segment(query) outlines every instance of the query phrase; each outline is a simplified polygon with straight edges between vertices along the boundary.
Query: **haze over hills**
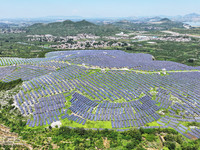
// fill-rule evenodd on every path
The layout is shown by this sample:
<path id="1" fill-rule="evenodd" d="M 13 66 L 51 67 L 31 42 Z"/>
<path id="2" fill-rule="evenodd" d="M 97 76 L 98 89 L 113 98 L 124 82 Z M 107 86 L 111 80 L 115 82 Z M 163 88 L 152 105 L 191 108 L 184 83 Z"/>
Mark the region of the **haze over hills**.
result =
<path id="1" fill-rule="evenodd" d="M 133 22 L 143 22 L 154 21 L 158 21 L 163 18 L 168 18 L 172 20 L 172 21 L 185 22 L 200 22 L 200 14 L 194 13 L 190 13 L 190 14 L 174 16 L 159 15 L 155 16 L 138 16 L 120 17 L 92 17 L 74 16 L 49 16 L 45 17 L 29 18 L 2 18 L 0 19 L 0 23 L 13 24 L 13 23 L 17 24 L 21 24 L 26 23 L 27 25 L 31 25 L 35 23 L 48 23 L 57 22 L 61 22 L 65 20 L 80 21 L 84 19 L 90 22 L 96 23 L 108 21 L 111 22 L 117 22 L 123 20 L 127 20 Z"/>
<path id="2" fill-rule="evenodd" d="M 200 14 L 194 13 L 190 13 L 192 14 L 183 15 L 185 16 L 181 16 L 169 17 L 172 19 L 177 21 L 186 22 L 200 22 Z"/>

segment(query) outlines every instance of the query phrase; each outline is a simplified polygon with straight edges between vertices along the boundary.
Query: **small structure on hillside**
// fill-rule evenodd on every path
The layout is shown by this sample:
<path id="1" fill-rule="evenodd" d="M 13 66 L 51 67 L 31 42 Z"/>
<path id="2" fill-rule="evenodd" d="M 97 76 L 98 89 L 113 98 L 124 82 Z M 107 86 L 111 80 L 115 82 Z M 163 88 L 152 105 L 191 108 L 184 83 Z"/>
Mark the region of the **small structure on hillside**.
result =
<path id="1" fill-rule="evenodd" d="M 164 67 L 162 70 L 163 75 L 164 74 L 166 74 L 166 69 Z"/>
<path id="2" fill-rule="evenodd" d="M 104 73 L 105 73 L 105 68 L 101 69 L 101 72 Z"/>

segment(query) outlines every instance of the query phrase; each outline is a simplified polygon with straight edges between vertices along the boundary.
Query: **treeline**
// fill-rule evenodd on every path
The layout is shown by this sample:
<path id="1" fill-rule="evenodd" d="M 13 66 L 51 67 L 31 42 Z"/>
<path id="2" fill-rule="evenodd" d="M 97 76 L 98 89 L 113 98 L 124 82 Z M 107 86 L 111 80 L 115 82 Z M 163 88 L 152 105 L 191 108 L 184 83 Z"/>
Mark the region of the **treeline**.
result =
<path id="1" fill-rule="evenodd" d="M 10 82 L 0 82 L 0 91 L 5 90 L 9 90 L 22 83 L 22 80 L 20 79 L 15 80 Z"/>
<path id="2" fill-rule="evenodd" d="M 185 150 L 198 150 L 200 142 L 200 140 L 192 141 L 189 142 L 184 139 L 182 135 L 178 134 L 178 132 L 172 129 L 160 129 L 162 128 L 154 129 L 142 129 L 144 128 L 136 129 L 131 129 L 127 131 L 119 132 L 115 130 L 110 130 L 106 129 L 100 130 L 86 130 L 83 128 L 76 128 L 72 129 L 64 126 L 59 128 L 51 128 L 51 127 L 43 129 L 32 130 L 28 129 L 26 132 L 21 132 L 20 136 L 29 143 L 36 143 L 32 145 L 35 148 L 39 148 L 39 146 L 43 146 L 44 149 L 53 149 L 52 144 L 57 145 L 57 149 L 85 150 L 86 149 L 95 149 L 95 147 L 98 149 L 119 149 L 130 150 L 134 149 L 139 150 L 145 150 L 147 143 L 159 143 L 160 139 L 160 136 L 164 137 L 164 141 L 162 141 L 163 148 L 167 148 L 170 150 L 180 149 Z M 51 142 L 46 145 L 46 139 L 51 136 Z"/>
<path id="3" fill-rule="evenodd" d="M 194 41 L 188 42 L 181 42 L 163 41 L 153 41 L 157 43 L 155 44 L 149 44 L 146 42 L 136 42 L 135 41 L 134 46 L 129 46 L 124 48 L 125 51 L 131 53 L 146 53 L 150 54 L 154 56 L 156 60 L 161 60 L 172 61 L 184 64 L 191 66 L 200 66 L 200 51 L 199 42 Z"/>
<path id="4" fill-rule="evenodd" d="M 188 150 L 198 150 L 199 146 L 199 142 L 198 141 L 194 141 L 189 143 L 185 142 L 181 135 L 178 134 L 178 132 L 172 129 L 146 129 L 140 128 L 139 130 L 137 129 L 131 129 L 127 131 L 122 132 L 118 132 L 114 130 L 108 130 L 108 129 L 93 131 L 95 130 L 84 130 L 83 128 L 79 128 L 71 129 L 67 127 L 61 127 L 61 128 L 57 130 L 56 135 L 53 139 L 54 143 L 60 143 L 63 139 L 67 140 L 73 137 L 75 139 L 74 143 L 75 149 L 87 149 L 94 148 L 95 146 L 100 149 L 104 149 L 107 148 L 103 144 L 105 137 L 109 139 L 110 141 L 110 148 L 116 148 L 122 146 L 124 150 L 125 149 L 131 149 L 144 150 L 142 141 L 145 141 L 142 139 L 146 138 L 146 140 L 150 142 L 154 142 L 158 140 L 158 135 L 161 133 L 166 133 L 166 136 L 164 136 L 165 141 L 163 142 L 164 146 L 168 148 L 170 150 L 175 150 L 178 143 L 181 148 L 181 149 Z M 64 143 L 60 144 L 59 144 L 60 148 L 65 148 L 65 144 Z M 88 146 L 87 143 L 85 139 L 89 139 L 90 143 Z M 127 143 L 125 146 L 123 143 L 124 139 Z"/>

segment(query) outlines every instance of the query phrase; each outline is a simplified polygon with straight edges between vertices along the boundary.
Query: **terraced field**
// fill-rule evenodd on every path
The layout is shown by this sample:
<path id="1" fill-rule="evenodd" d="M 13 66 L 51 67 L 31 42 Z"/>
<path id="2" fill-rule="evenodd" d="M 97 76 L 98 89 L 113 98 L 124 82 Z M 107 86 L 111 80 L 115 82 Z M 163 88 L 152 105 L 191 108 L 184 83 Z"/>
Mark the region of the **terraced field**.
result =
<path id="1" fill-rule="evenodd" d="M 70 127 L 101 128 L 115 129 L 119 131 L 127 130 L 130 128 L 173 128 L 181 134 L 190 139 L 195 139 L 200 138 L 200 129 L 197 127 L 189 127 L 185 125 L 188 122 L 200 122 L 200 67 L 193 67 L 173 62 L 153 60 L 151 55 L 147 54 L 130 54 L 122 51 L 96 50 L 79 50 L 75 51 L 64 51 L 47 53 L 46 58 L 36 59 L 0 58 L 0 80 L 7 82 L 21 78 L 24 81 L 20 92 L 14 96 L 15 101 L 15 105 L 27 119 L 27 128 L 36 128 L 43 126 L 51 125 L 58 122 Z"/>

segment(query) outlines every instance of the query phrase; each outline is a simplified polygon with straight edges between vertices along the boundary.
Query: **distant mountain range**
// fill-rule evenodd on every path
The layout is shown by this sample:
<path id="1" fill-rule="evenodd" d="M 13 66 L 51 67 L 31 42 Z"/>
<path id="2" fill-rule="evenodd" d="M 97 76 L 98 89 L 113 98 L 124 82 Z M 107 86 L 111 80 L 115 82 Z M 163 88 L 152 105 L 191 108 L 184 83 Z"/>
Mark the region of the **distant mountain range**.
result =
<path id="1" fill-rule="evenodd" d="M 120 29 L 112 25 L 97 25 L 92 23 L 85 20 L 74 22 L 70 20 L 68 20 L 61 22 L 57 22 L 46 24 L 42 23 L 38 23 L 25 28 L 27 34 L 50 34 L 58 36 L 76 35 L 81 33 L 92 34 L 101 36 L 102 35 L 110 35 L 118 33 L 121 31 Z"/>
<path id="2" fill-rule="evenodd" d="M 110 22 L 96 23 L 96 24 L 85 20 L 79 21 L 74 21 L 68 20 L 60 22 L 44 23 L 36 23 L 32 25 L 24 26 L 16 26 L 16 24 L 12 24 L 0 23 L 0 28 L 12 28 L 20 27 L 21 30 L 26 31 L 26 34 L 31 35 L 41 35 L 50 34 L 56 36 L 65 36 L 81 34 L 91 34 L 99 36 L 107 36 L 114 35 L 121 32 L 137 31 L 141 31 L 162 30 L 167 30 L 173 28 L 182 28 L 184 27 L 182 22 L 179 22 L 173 21 L 167 18 L 154 17 L 154 18 L 143 19 L 142 21 L 132 20 L 131 21 L 127 20 L 123 20 Z"/>
<path id="3" fill-rule="evenodd" d="M 169 18 L 176 21 L 187 22 L 200 22 L 200 14 L 194 13 L 190 13 L 192 14 L 188 14 L 184 16 L 179 16 L 171 17 Z"/>
<path id="4" fill-rule="evenodd" d="M 200 22 L 200 14 L 194 13 L 193 13 L 181 16 L 163 16 L 141 17 L 117 17 L 95 18 L 85 18 L 88 21 L 80 21 L 84 19 L 84 18 L 85 17 L 77 16 L 54 16 L 35 18 L 20 18 L 8 19 L 10 18 L 4 19 L 0 19 L 0 28 L 21 27 L 29 27 L 25 29 L 30 33 L 41 33 L 47 33 L 50 31 L 54 34 L 60 34 L 60 33 L 64 35 L 67 34 L 75 34 L 77 29 L 77 33 L 81 33 L 78 31 L 86 31 L 86 33 L 96 33 L 100 34 L 103 32 L 108 31 L 108 33 L 114 33 L 115 28 L 117 27 L 112 25 L 116 24 L 122 26 L 121 25 L 122 23 L 121 24 L 117 24 L 118 22 L 123 22 L 123 26 L 127 25 L 128 23 L 128 29 L 130 25 L 129 23 L 152 23 L 157 22 L 164 21 L 168 23 L 164 28 L 168 28 L 169 26 L 167 25 L 171 24 L 171 28 L 174 25 L 178 27 L 182 26 L 181 22 Z M 168 19 L 166 20 L 162 20 L 163 18 Z M 64 20 L 68 20 L 69 21 L 64 21 Z M 133 28 L 131 27 L 131 29 L 135 29 Z M 88 30 L 90 27 L 90 31 Z M 116 30 L 119 31 L 119 29 Z M 66 27 L 67 24 L 67 29 Z"/>
<path id="5" fill-rule="evenodd" d="M 162 18 L 156 17 L 157 18 L 152 18 L 146 19 L 142 21 L 129 21 L 125 20 L 112 23 L 112 25 L 113 25 L 122 29 L 136 31 L 149 31 L 168 30 L 174 28 L 184 28 L 184 23 L 170 20 L 171 19 L 166 18 Z"/>
<path id="6" fill-rule="evenodd" d="M 188 17 L 194 18 L 199 17 L 200 17 L 200 14 L 194 13 L 190 13 L 192 14 L 188 14 L 183 17 L 189 18 Z"/>

